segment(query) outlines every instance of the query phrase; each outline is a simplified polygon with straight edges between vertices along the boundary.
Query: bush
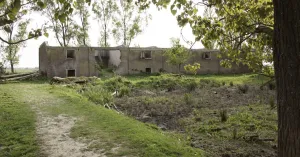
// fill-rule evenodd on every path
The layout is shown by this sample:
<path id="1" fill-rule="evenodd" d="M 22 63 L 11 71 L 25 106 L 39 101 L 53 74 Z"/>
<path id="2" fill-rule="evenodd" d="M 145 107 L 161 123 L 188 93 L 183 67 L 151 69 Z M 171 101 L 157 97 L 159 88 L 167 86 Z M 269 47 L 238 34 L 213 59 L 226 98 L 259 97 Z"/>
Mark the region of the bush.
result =
<path id="1" fill-rule="evenodd" d="M 129 95 L 131 90 L 130 89 L 130 88 L 126 86 L 123 86 L 120 88 L 119 97 L 122 97 L 126 95 Z"/>
<path id="2" fill-rule="evenodd" d="M 104 87 L 110 91 L 120 90 L 123 86 L 127 86 L 127 87 L 132 85 L 132 83 L 125 78 L 120 76 L 116 76 L 104 81 Z"/>
<path id="3" fill-rule="evenodd" d="M 224 82 L 223 80 L 222 85 L 225 86 L 226 84 L 225 80 Z"/>
<path id="4" fill-rule="evenodd" d="M 238 87 L 239 91 L 243 93 L 244 94 L 248 92 L 249 88 L 249 86 L 245 84 L 246 85 L 239 85 Z"/>
<path id="5" fill-rule="evenodd" d="M 230 86 L 233 86 L 234 85 L 232 81 L 230 82 Z"/>
<path id="6" fill-rule="evenodd" d="M 186 88 L 190 91 L 195 91 L 198 86 L 198 83 L 193 79 L 189 80 L 186 80 L 187 84 L 186 82 Z"/>
<path id="7" fill-rule="evenodd" d="M 83 95 L 87 97 L 90 100 L 95 103 L 100 105 L 104 105 L 108 104 L 109 105 L 113 103 L 113 98 L 112 94 L 108 91 L 99 86 L 91 86 L 89 87 L 84 91 Z"/>
<path id="8" fill-rule="evenodd" d="M 157 77 L 150 77 L 150 82 L 146 82 L 151 84 L 149 85 L 153 88 L 158 89 L 158 88 L 167 89 L 169 91 L 175 90 L 178 85 L 179 85 L 180 81 L 180 79 L 173 76 L 167 75 L 162 75 Z"/>
<path id="9" fill-rule="evenodd" d="M 227 110 L 223 109 L 221 111 L 220 109 L 219 115 L 220 113 L 220 118 L 221 122 L 226 122 L 228 118 Z"/>

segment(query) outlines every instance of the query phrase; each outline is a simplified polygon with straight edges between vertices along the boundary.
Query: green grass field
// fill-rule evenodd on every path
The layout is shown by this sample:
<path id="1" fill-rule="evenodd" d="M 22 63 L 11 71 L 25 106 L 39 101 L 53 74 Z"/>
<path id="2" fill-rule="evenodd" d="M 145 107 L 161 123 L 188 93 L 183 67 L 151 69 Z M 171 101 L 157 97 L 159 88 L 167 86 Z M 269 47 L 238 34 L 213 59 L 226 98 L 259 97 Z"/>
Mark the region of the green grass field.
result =
<path id="1" fill-rule="evenodd" d="M 17 100 L 19 98 L 11 96 L 11 92 L 16 92 L 11 89 L 12 85 L 0 85 L 0 157 L 29 157 L 38 156 L 38 145 L 35 132 L 35 123 L 36 119 L 35 114 L 30 108 L 29 104 L 24 103 Z"/>

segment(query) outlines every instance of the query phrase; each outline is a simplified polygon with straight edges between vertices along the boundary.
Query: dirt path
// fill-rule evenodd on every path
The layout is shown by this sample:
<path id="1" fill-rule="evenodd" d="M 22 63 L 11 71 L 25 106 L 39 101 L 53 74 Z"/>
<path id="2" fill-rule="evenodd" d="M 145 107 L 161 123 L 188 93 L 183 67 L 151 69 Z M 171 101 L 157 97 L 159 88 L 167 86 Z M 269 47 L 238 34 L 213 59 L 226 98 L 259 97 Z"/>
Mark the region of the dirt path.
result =
<path id="1" fill-rule="evenodd" d="M 47 116 L 41 112 L 38 113 L 37 130 L 37 134 L 42 143 L 41 150 L 44 155 L 50 157 L 93 157 L 106 156 L 102 154 L 98 154 L 92 151 L 88 151 L 86 150 L 88 146 L 87 144 L 77 141 L 73 140 L 75 139 L 70 138 L 70 131 L 71 129 L 74 125 L 77 119 L 73 117 L 69 117 L 62 115 L 56 116 L 58 117 L 53 117 Z"/>
<path id="2" fill-rule="evenodd" d="M 42 156 L 49 157 L 104 157 L 106 156 L 102 153 L 87 150 L 89 144 L 74 139 L 70 137 L 71 130 L 78 118 L 65 115 L 52 116 L 42 110 L 41 108 L 47 105 L 59 105 L 59 103 L 63 103 L 63 100 L 60 99 L 49 94 L 48 95 L 39 93 L 39 97 L 34 96 L 35 94 L 34 88 L 30 90 L 26 89 L 26 96 L 27 100 L 26 101 L 30 103 L 37 116 L 36 129 L 38 138 L 41 144 L 40 147 Z"/>

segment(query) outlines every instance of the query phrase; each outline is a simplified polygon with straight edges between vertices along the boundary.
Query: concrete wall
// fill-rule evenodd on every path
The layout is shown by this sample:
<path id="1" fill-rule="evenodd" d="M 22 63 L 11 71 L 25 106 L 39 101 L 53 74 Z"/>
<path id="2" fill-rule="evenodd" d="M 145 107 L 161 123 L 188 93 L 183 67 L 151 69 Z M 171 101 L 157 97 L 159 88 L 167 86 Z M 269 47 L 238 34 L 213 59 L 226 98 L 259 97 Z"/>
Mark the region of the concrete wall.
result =
<path id="1" fill-rule="evenodd" d="M 48 58 L 47 49 L 47 44 L 45 41 L 39 48 L 39 70 L 41 74 L 46 75 L 47 75 L 47 70 L 49 62 Z"/>
<path id="2" fill-rule="evenodd" d="M 167 72 L 178 73 L 178 66 L 171 65 L 167 63 L 167 58 L 163 55 L 166 49 L 150 47 L 151 48 L 135 48 L 113 47 L 106 48 L 98 47 L 53 47 L 42 44 L 39 50 L 40 70 L 41 73 L 46 73 L 48 77 L 52 77 L 56 76 L 63 77 L 67 77 L 67 70 L 76 70 L 76 77 L 85 76 L 98 76 L 99 73 L 96 67 L 97 63 L 96 56 L 101 56 L 105 55 L 109 58 L 106 64 L 110 68 L 115 68 L 117 74 L 123 75 L 132 74 L 137 74 L 142 72 L 146 72 L 146 68 L 151 68 L 151 73 L 156 73 L 162 70 Z M 220 59 L 217 58 L 218 50 L 213 50 L 197 49 L 192 51 L 193 56 L 189 59 L 187 64 L 192 64 L 196 62 L 201 63 L 201 68 L 198 72 L 198 74 L 216 74 L 239 73 L 249 72 L 248 68 L 235 66 L 230 69 L 225 68 L 220 66 Z M 141 52 L 151 52 L 151 59 L 141 58 Z M 75 58 L 67 58 L 67 50 L 75 50 Z M 210 53 L 210 59 L 203 59 L 203 53 Z M 182 65 L 180 71 L 180 72 L 184 73 L 184 65 Z"/>

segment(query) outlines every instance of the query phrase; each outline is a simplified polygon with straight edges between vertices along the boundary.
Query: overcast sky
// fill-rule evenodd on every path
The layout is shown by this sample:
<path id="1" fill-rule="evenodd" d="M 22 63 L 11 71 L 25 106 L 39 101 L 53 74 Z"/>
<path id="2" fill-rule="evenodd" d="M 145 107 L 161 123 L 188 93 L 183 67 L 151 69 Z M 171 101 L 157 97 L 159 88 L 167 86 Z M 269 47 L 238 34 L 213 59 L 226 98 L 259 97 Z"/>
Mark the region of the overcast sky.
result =
<path id="1" fill-rule="evenodd" d="M 142 47 L 152 46 L 163 47 L 169 47 L 171 46 L 170 42 L 170 38 L 174 37 L 181 38 L 180 32 L 181 28 L 177 24 L 176 17 L 171 14 L 169 10 L 166 9 L 158 11 L 155 7 L 151 7 L 150 11 L 152 18 L 148 25 L 145 29 L 143 33 L 136 38 L 131 45 L 132 46 L 138 45 Z M 54 46 L 59 46 L 52 34 L 47 38 L 45 37 L 41 37 L 37 39 L 38 40 L 33 39 L 27 42 L 27 46 L 20 50 L 20 64 L 16 67 L 38 67 L 38 51 L 39 47 L 43 42 L 47 41 L 49 45 Z M 90 41 L 92 46 L 98 46 L 97 43 L 99 40 L 99 31 L 97 31 L 99 27 L 97 21 L 91 18 L 91 27 L 89 30 Z M 36 28 L 43 22 L 45 18 L 40 16 L 39 14 L 31 15 L 32 22 L 31 27 Z M 193 41 L 194 37 L 190 28 L 186 27 L 183 31 L 184 36 L 189 40 Z M 195 44 L 194 48 L 201 48 L 203 47 L 200 42 Z M 116 43 L 112 43 L 111 42 L 112 46 L 116 46 Z M 182 40 L 182 44 L 186 43 Z"/>

